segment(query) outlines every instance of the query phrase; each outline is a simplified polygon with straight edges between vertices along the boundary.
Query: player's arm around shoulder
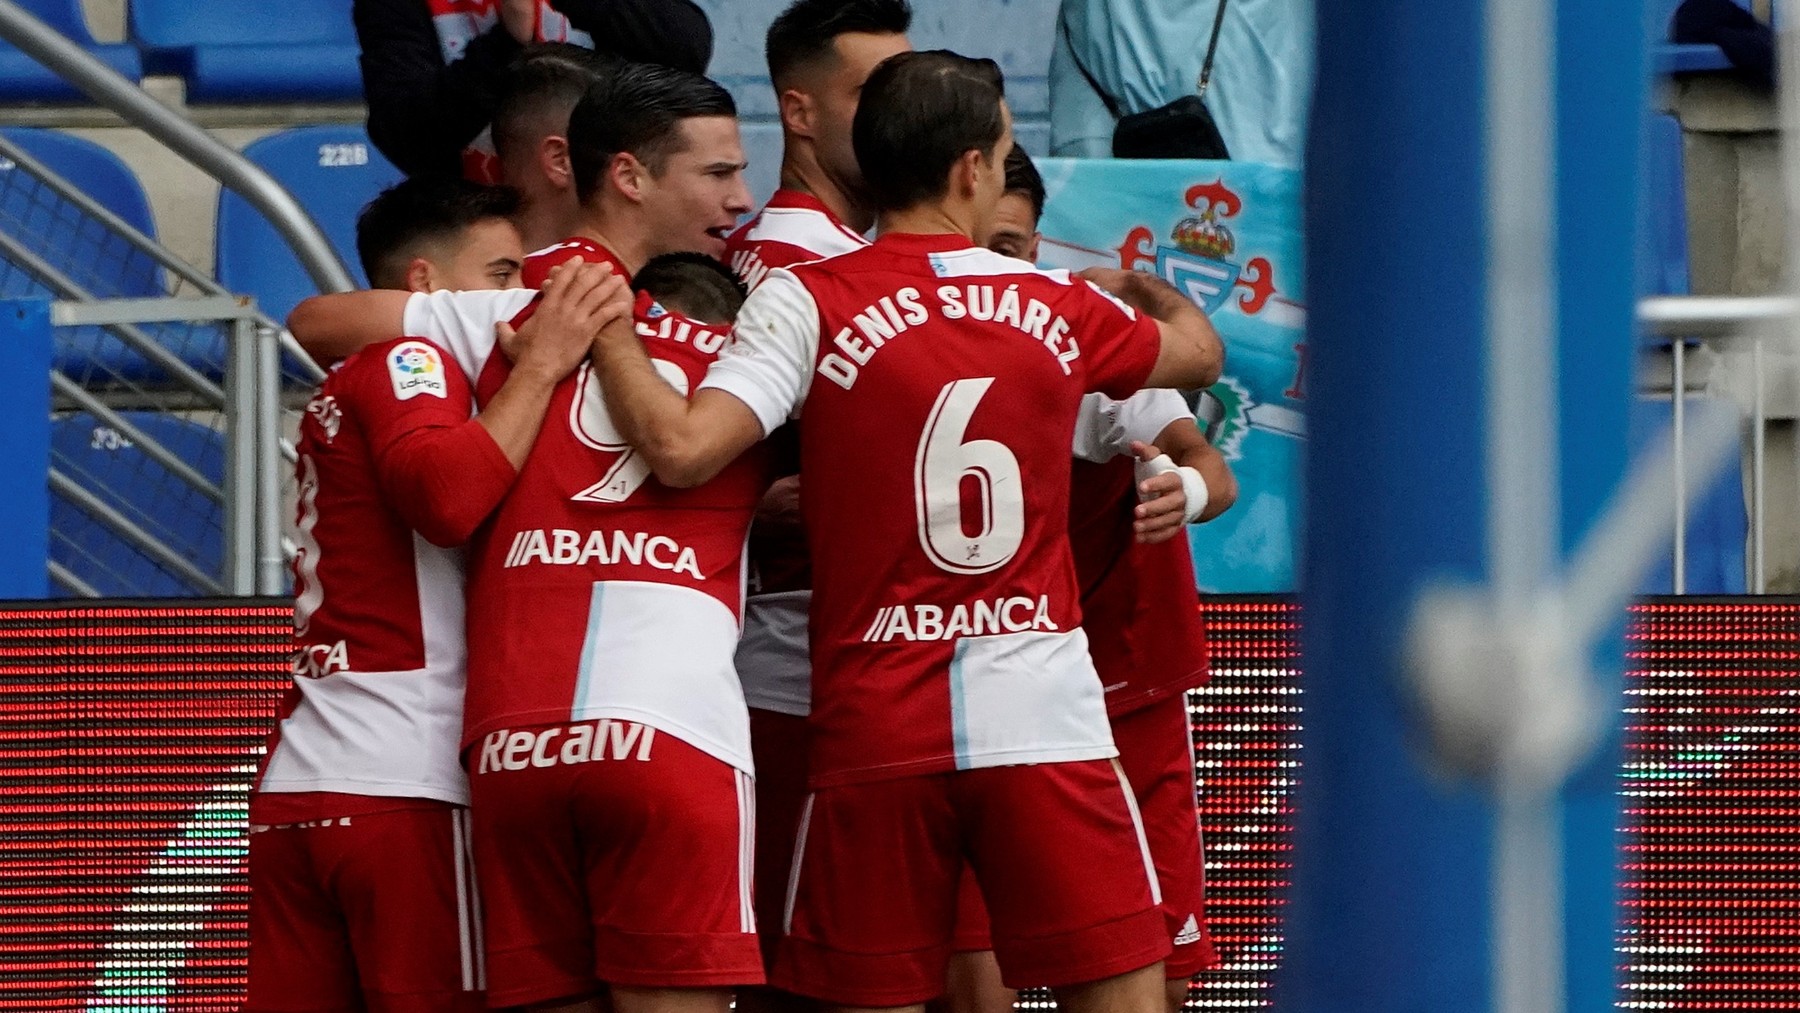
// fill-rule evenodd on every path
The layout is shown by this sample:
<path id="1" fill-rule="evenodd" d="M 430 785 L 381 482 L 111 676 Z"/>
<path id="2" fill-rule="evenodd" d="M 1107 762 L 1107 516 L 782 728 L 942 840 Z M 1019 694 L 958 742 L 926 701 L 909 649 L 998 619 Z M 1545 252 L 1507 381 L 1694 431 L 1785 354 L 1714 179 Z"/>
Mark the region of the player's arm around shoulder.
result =
<path id="1" fill-rule="evenodd" d="M 287 318 L 287 327 L 305 351 L 324 368 L 343 360 L 371 345 L 383 342 L 404 331 L 406 305 L 413 293 L 396 290 L 365 290 L 353 292 L 324 294 L 307 298 L 297 305 Z"/>
<path id="2" fill-rule="evenodd" d="M 305 351 L 324 368 L 399 333 L 429 339 L 449 353 L 468 372 L 476 374 L 494 346 L 494 323 L 510 319 L 529 304 L 535 293 L 525 289 L 413 292 L 394 290 L 370 290 L 314 296 L 302 301 L 288 316 L 287 327 Z"/>
<path id="3" fill-rule="evenodd" d="M 785 271 L 775 271 L 748 297 L 733 330 L 733 339 L 691 398 L 682 395 L 656 372 L 641 341 L 628 321 L 608 326 L 594 345 L 592 360 L 606 394 L 609 410 L 623 437 L 646 458 L 659 482 L 678 489 L 703 485 L 793 415 L 803 397 L 817 345 L 817 309 L 803 287 Z"/>
<path id="4" fill-rule="evenodd" d="M 1160 333 L 1160 352 L 1144 386 L 1191 390 L 1211 386 L 1222 374 L 1225 356 L 1222 340 L 1203 312 L 1176 289 L 1161 279 L 1143 272 L 1117 269 L 1090 268 L 1079 273 L 1086 279 L 1155 322 Z"/>

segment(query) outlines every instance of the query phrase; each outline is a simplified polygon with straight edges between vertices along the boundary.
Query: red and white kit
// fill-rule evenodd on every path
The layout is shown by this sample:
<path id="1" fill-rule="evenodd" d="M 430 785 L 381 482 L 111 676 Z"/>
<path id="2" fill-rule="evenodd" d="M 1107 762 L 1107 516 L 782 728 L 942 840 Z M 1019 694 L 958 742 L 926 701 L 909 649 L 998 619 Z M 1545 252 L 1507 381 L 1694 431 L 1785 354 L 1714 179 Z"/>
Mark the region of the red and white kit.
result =
<path id="1" fill-rule="evenodd" d="M 806 717 L 810 704 L 811 669 L 808 644 L 811 597 L 811 561 L 804 530 L 798 525 L 752 524 L 748 549 L 751 590 L 736 661 L 750 715 L 757 776 L 756 901 L 764 951 L 772 966 L 798 821 L 806 793 Z M 748 288 L 754 288 L 772 269 L 821 260 L 863 248 L 869 243 L 839 220 L 819 199 L 800 191 L 780 189 L 757 215 L 736 230 L 727 242 L 726 260 Z M 785 449 L 797 446 L 797 430 L 791 425 L 771 438 L 771 445 Z"/>
<path id="2" fill-rule="evenodd" d="M 807 639 L 811 594 L 811 562 L 803 531 L 753 526 L 749 546 L 752 591 L 737 660 L 748 706 L 777 715 L 805 717 L 810 706 L 810 663 Z M 867 241 L 844 225 L 822 202 L 807 193 L 778 189 L 765 207 L 728 238 L 726 259 L 747 287 L 753 290 L 771 270 L 825 259 L 867 247 Z M 775 785 L 759 784 L 759 798 L 764 797 Z"/>
<path id="3" fill-rule="evenodd" d="M 305 411 L 298 450 L 295 681 L 251 807 L 252 957 L 249 1005 L 252 1010 L 338 1009 L 368 1003 L 381 1009 L 480 1007 L 480 975 L 465 835 L 468 785 L 458 759 L 465 674 L 463 568 L 459 545 L 506 492 L 515 471 L 485 431 L 471 421 L 472 396 L 465 375 L 432 343 L 404 338 L 364 349 L 332 373 Z"/>
<path id="4" fill-rule="evenodd" d="M 1208 653 L 1187 539 L 1179 538 L 1156 545 L 1136 545 L 1133 524 L 1137 499 L 1134 462 L 1126 455 L 1133 440 L 1151 444 L 1170 423 L 1192 416 L 1181 396 L 1170 390 L 1145 390 L 1121 402 L 1093 394 L 1085 400 L 1075 439 L 1069 537 L 1082 590 L 1083 623 L 1102 683 L 1120 761 L 1137 799 L 1163 894 L 1163 910 L 1174 952 L 1164 963 L 1169 979 L 1185 979 L 1218 962 L 1204 919 L 1205 882 L 1191 736 L 1184 693 L 1207 681 Z M 980 950 L 992 947 L 985 908 L 973 882 L 965 878 L 958 920 L 956 949 Z"/>
<path id="5" fill-rule="evenodd" d="M 964 854 L 991 896 L 997 954 L 1008 983 L 1058 985 L 1100 979 L 1152 964 L 1170 952 L 1148 850 L 1112 742 L 1099 683 L 1080 626 L 1079 593 L 1067 545 L 1069 453 L 1082 396 L 1092 391 L 1124 397 L 1143 385 L 1159 352 L 1159 328 L 1085 282 L 991 253 L 953 235 L 885 235 L 865 250 L 769 274 L 739 314 L 735 342 L 704 381 L 745 401 L 767 432 L 802 415 L 803 507 L 815 564 L 810 779 L 775 984 L 834 1003 L 877 1006 L 922 1002 L 942 990 Z M 1041 825 L 1077 828 L 1049 836 L 989 818 L 1028 798 Z M 861 826 L 880 812 L 893 835 Z"/>
<path id="6" fill-rule="evenodd" d="M 470 548 L 470 673 L 464 732 L 487 930 L 490 1003 L 501 1006 L 533 1004 L 595 993 L 604 983 L 642 987 L 732 986 L 764 980 L 750 899 L 754 803 L 747 715 L 733 662 L 742 613 L 745 533 L 765 480 L 760 454 L 752 453 L 700 489 L 663 487 L 613 426 L 599 385 L 585 363 L 554 390 L 542 429 L 512 492 Z M 660 374 L 682 389 L 697 383 L 726 342 L 726 333 L 638 300 L 637 329 Z M 420 323 L 430 316 L 447 329 L 491 329 L 499 310 L 462 294 L 437 307 L 416 299 Z M 623 266 L 591 241 L 572 240 L 528 257 L 524 279 L 538 285 L 556 263 L 583 258 Z M 482 399 L 499 390 L 511 368 L 471 331 L 452 342 L 478 356 Z"/>

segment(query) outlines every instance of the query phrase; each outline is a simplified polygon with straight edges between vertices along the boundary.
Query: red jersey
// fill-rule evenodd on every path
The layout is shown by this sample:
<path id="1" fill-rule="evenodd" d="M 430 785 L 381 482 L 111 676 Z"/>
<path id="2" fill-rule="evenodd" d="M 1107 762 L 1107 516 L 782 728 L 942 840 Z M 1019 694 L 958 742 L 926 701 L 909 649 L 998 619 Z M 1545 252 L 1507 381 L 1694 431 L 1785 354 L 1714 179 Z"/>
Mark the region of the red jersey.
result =
<path id="1" fill-rule="evenodd" d="M 743 605 L 744 541 L 765 481 L 760 453 L 753 451 L 698 489 L 673 489 L 662 485 L 612 424 L 602 389 L 586 363 L 554 390 L 544 423 L 515 487 L 470 549 L 470 654 L 464 744 L 527 726 L 615 717 L 652 726 L 743 770 L 751 770 L 747 714 L 733 663 Z M 636 305 L 637 329 L 658 372 L 680 390 L 696 386 L 727 341 L 727 333 L 667 311 L 646 297 Z M 573 240 L 528 257 L 523 276 L 536 284 L 558 262 L 576 258 L 609 262 L 623 275 L 625 270 L 607 251 L 585 240 Z M 492 356 L 478 385 L 478 400 L 493 396 L 511 369 L 502 356 Z"/>
<path id="2" fill-rule="evenodd" d="M 973 247 L 964 236 L 888 234 L 868 248 L 818 264 L 774 270 L 746 302 L 735 329 L 736 341 L 704 381 L 745 401 L 767 432 L 802 412 L 803 507 L 815 567 L 811 780 L 815 786 L 990 766 L 1115 756 L 1098 679 L 1080 625 L 1079 594 L 1067 541 L 1071 448 L 1081 398 L 1090 391 L 1129 395 L 1147 379 L 1160 349 L 1159 328 L 1086 282 Z"/>
<path id="3" fill-rule="evenodd" d="M 1118 717 L 1205 683 L 1209 672 L 1207 646 L 1187 538 L 1179 537 L 1158 545 L 1137 545 L 1133 525 L 1137 503 L 1135 459 L 1128 455 L 1133 440 L 1151 444 L 1172 421 L 1193 418 L 1181 395 L 1169 390 L 1145 390 L 1121 402 L 1095 395 L 1085 398 L 1076 436 L 1069 533 L 1082 595 L 1083 620 L 1092 657 L 1103 684 L 1109 716 Z"/>
<path id="4" fill-rule="evenodd" d="M 778 189 L 760 212 L 736 230 L 727 240 L 725 260 L 748 288 L 754 289 L 771 270 L 824 259 L 866 247 L 868 242 L 838 219 L 825 204 L 810 194 L 790 189 Z"/>
<path id="5" fill-rule="evenodd" d="M 753 525 L 749 543 L 750 579 L 754 600 L 738 653 L 738 668 L 749 707 L 804 717 L 810 707 L 810 664 L 807 636 L 812 566 L 804 532 L 798 525 Z M 841 222 L 817 197 L 795 190 L 778 190 L 764 208 L 729 237 L 725 258 L 747 287 L 753 289 L 771 269 L 820 260 L 866 247 L 869 242 Z M 798 435 L 792 426 L 773 436 L 770 443 L 782 449 L 796 448 Z M 797 461 L 777 473 L 793 474 Z"/>
<path id="6" fill-rule="evenodd" d="M 259 809 L 269 812 L 298 793 L 423 798 L 467 804 L 467 782 L 458 760 L 465 670 L 463 562 L 460 551 L 432 544 L 421 531 L 442 543 L 460 543 L 481 515 L 458 522 L 443 515 L 466 509 L 425 494 L 431 487 L 407 483 L 401 458 L 428 433 L 462 428 L 470 420 L 472 401 L 468 381 L 436 345 L 405 338 L 371 347 L 344 361 L 324 383 L 304 412 L 298 447 L 295 686 L 259 786 Z M 514 471 L 492 439 L 474 432 L 474 459 L 461 469 L 466 496 L 490 508 L 510 483 Z"/>

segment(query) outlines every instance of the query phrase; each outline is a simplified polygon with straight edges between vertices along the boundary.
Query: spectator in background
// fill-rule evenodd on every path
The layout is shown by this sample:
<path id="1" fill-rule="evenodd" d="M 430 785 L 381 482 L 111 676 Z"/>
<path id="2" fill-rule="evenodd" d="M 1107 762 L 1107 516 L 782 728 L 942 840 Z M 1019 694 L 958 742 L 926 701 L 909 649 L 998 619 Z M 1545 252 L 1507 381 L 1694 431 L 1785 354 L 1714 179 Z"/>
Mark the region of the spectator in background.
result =
<path id="1" fill-rule="evenodd" d="M 1729 0 L 1683 0 L 1673 16 L 1670 28 L 1672 41 L 1677 43 L 1717 45 L 1740 75 L 1749 83 L 1766 91 L 1772 91 L 1775 83 L 1774 38 L 1772 29 L 1759 21 L 1752 12 Z"/>
<path id="2" fill-rule="evenodd" d="M 580 204 L 576 194 L 567 137 L 571 112 L 589 87 L 621 62 L 615 58 L 569 44 L 543 43 L 528 47 L 503 76 L 490 130 L 501 183 L 518 191 L 522 202 L 516 220 L 527 251 L 535 251 L 562 240 L 579 228 Z"/>
<path id="3" fill-rule="evenodd" d="M 467 176 L 482 182 L 498 181 L 486 132 L 497 104 L 502 75 L 527 44 L 537 41 L 571 42 L 638 62 L 659 63 L 702 74 L 712 52 L 712 31 L 704 12 L 691 0 L 353 0 L 353 16 L 362 50 L 361 61 L 372 142 L 407 175 Z"/>
<path id="4" fill-rule="evenodd" d="M 1115 127 L 1120 117 L 1148 112 L 1194 94 L 1220 3 L 1227 5 L 1205 104 L 1234 160 L 1298 166 L 1302 159 L 1312 75 L 1313 33 L 1311 6 L 1306 0 L 1062 0 L 1049 75 L 1052 156 L 1111 158 Z"/>

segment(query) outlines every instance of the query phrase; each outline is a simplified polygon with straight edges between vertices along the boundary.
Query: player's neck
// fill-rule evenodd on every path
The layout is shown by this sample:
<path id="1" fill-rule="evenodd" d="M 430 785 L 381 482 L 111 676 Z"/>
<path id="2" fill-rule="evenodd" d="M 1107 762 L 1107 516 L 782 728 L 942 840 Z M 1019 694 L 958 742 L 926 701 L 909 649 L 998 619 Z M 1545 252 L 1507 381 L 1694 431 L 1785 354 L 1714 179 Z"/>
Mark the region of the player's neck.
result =
<path id="1" fill-rule="evenodd" d="M 783 189 L 805 193 L 819 200 L 839 221 L 858 233 L 866 232 L 874 223 L 874 214 L 858 202 L 820 166 L 809 144 L 803 140 L 788 137 L 785 145 L 779 183 Z"/>
<path id="2" fill-rule="evenodd" d="M 588 240 L 603 248 L 622 264 L 629 274 L 635 274 L 650 258 L 647 241 L 626 223 L 596 208 L 585 208 L 575 235 Z"/>
<path id="3" fill-rule="evenodd" d="M 566 239 L 579 224 L 578 206 L 574 206 L 572 201 L 559 201 L 550 195 L 538 195 L 526 200 L 517 217 L 516 223 L 526 250 L 533 251 L 542 249 Z"/>
<path id="4" fill-rule="evenodd" d="M 942 204 L 922 204 L 909 208 L 885 212 L 880 215 L 877 222 L 878 234 L 898 233 L 928 235 L 949 234 L 958 235 L 973 241 L 973 226 L 953 208 Z"/>

